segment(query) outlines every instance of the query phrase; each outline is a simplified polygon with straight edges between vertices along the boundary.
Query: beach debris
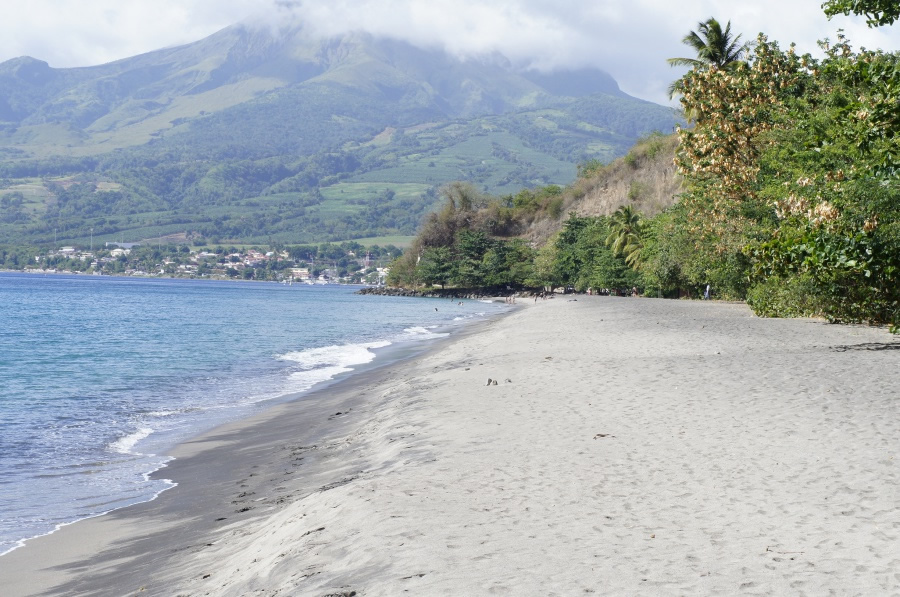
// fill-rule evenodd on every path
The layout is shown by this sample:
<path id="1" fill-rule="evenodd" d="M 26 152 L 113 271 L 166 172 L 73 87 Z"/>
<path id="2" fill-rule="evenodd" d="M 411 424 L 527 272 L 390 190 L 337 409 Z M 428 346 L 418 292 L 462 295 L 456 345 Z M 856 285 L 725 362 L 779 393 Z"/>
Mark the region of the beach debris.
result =
<path id="1" fill-rule="evenodd" d="M 318 491 L 322 492 L 331 490 L 336 488 L 350 483 L 356 479 L 358 475 L 347 477 L 338 481 L 332 482 L 320 487 Z"/>
<path id="2" fill-rule="evenodd" d="M 593 439 L 603 438 L 610 437 L 616 437 L 610 434 L 599 433 L 595 435 Z"/>
<path id="3" fill-rule="evenodd" d="M 491 385 L 498 385 L 498 381 L 497 380 L 493 380 Z"/>
<path id="4" fill-rule="evenodd" d="M 227 520 L 227 517 L 222 517 L 215 519 L 216 522 L 220 521 Z"/>
<path id="5" fill-rule="evenodd" d="M 304 537 L 313 533 L 318 532 L 325 530 L 324 526 L 316 529 L 310 530 L 303 534 Z"/>
<path id="6" fill-rule="evenodd" d="M 508 378 L 506 378 L 505 381 L 507 383 L 512 383 L 512 380 Z"/>
<path id="7" fill-rule="evenodd" d="M 470 367 L 466 367 L 465 370 L 465 371 L 469 371 L 471 369 Z"/>
<path id="8" fill-rule="evenodd" d="M 779 554 L 783 555 L 798 554 L 802 554 L 806 552 L 801 551 L 778 551 L 774 549 L 772 549 L 770 545 L 766 547 L 766 552 L 770 552 Z"/>
<path id="9" fill-rule="evenodd" d="M 552 360 L 553 357 L 551 356 L 547 356 L 546 355 L 545 360 L 550 361 L 548 360 Z"/>
<path id="10" fill-rule="evenodd" d="M 494 381 L 490 378 L 488 378 L 487 381 L 486 385 L 488 386 L 492 385 L 492 381 Z"/>

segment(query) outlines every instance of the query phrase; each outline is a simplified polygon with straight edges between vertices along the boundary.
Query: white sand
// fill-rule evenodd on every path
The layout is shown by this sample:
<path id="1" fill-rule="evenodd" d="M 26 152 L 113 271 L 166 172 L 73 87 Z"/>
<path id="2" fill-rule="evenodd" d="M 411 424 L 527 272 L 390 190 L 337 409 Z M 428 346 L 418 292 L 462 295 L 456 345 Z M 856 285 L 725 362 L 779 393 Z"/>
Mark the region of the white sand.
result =
<path id="1" fill-rule="evenodd" d="M 171 581 L 185 594 L 384 595 L 577 595 L 900 595 L 900 483 L 897 461 L 900 444 L 900 343 L 880 328 L 833 326 L 810 320 L 759 320 L 743 305 L 580 296 L 576 302 L 560 298 L 525 309 L 412 365 L 391 385 L 375 388 L 372 405 L 337 450 L 348 465 L 347 484 L 311 495 L 259 522 L 231 530 L 213 547 L 192 559 Z"/>
<path id="2" fill-rule="evenodd" d="M 28 584 L 35 593 L 52 571 L 77 584 L 60 585 L 55 594 L 80 594 L 78 579 L 96 577 L 95 561 L 115 566 L 107 578 L 124 578 L 140 595 L 454 595 L 900 595 L 900 339 L 874 327 L 830 325 L 812 320 L 760 320 L 741 304 L 599 297 L 558 298 L 522 309 L 423 358 L 392 369 L 390 375 L 350 382 L 356 405 L 326 441 L 305 452 L 292 442 L 288 404 L 272 420 L 289 427 L 266 437 L 267 447 L 239 450 L 211 437 L 208 457 L 260 472 L 250 503 L 215 489 L 229 506 L 226 522 L 212 524 L 219 505 L 192 519 L 196 529 L 211 529 L 185 539 L 158 532 L 166 548 L 164 565 L 136 556 L 134 565 L 120 564 L 113 542 L 97 555 L 69 555 L 66 566 L 40 561 L 41 542 L 15 560 L 0 557 L 0 582 L 4 561 L 26 568 L 39 564 Z M 142 535 L 124 523 L 79 523 L 46 540 L 52 546 L 109 524 L 120 533 Z M 286 473 L 299 456 L 315 452 L 325 468 Z M 140 519 L 145 526 L 174 522 L 162 513 Z M 255 503 L 252 517 L 240 519 L 234 508 Z M 118 549 L 142 544 L 116 537 Z M 250 428 L 255 438 L 275 423 Z M 219 487 L 238 490 L 233 479 L 224 479 Z M 314 489 L 297 490 L 299 479 Z"/>

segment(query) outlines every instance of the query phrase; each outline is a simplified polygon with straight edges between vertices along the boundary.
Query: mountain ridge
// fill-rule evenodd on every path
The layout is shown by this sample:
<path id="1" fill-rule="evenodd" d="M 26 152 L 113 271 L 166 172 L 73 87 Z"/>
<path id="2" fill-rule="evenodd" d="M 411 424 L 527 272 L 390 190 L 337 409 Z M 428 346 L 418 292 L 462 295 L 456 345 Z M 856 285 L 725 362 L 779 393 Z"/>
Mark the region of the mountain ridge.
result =
<path id="1" fill-rule="evenodd" d="M 437 187 L 453 180 L 466 180 L 491 193 L 510 193 L 524 187 L 572 182 L 577 162 L 593 159 L 607 161 L 624 154 L 636 138 L 653 130 L 667 130 L 677 121 L 671 109 L 627 96 L 607 73 L 593 69 L 545 73 L 517 70 L 500 54 L 464 61 L 444 52 L 359 32 L 326 39 L 312 39 L 300 28 L 284 29 L 274 36 L 269 29 L 234 25 L 194 43 L 158 50 L 98 66 L 56 69 L 37 59 L 22 56 L 0 63 L 0 176 L 5 180 L 0 195 L 33 189 L 33 199 L 10 213 L 0 213 L 0 239 L 46 242 L 62 229 L 70 239 L 82 238 L 91 227 L 116 236 L 170 234 L 178 225 L 186 236 L 218 237 L 236 241 L 272 237 L 305 241 L 412 233 L 421 216 L 434 207 Z M 75 203 L 67 203 L 72 182 L 87 185 Z M 242 224 L 222 224 L 225 215 Z"/>
<path id="2" fill-rule="evenodd" d="M 554 96 L 579 97 L 599 92 L 628 98 L 608 74 L 595 69 L 545 74 L 534 71 L 517 72 L 507 63 L 456 60 L 441 51 L 424 50 L 402 41 L 375 38 L 367 33 L 353 33 L 340 37 L 318 40 L 305 37 L 301 28 L 274 37 L 265 31 L 235 24 L 197 42 L 154 51 L 96 66 L 55 69 L 37 58 L 19 57 L 0 63 L 0 120 L 5 128 L 63 124 L 84 133 L 82 145 L 89 144 L 91 135 L 150 121 L 149 138 L 207 114 L 200 104 L 186 99 L 208 93 L 204 103 L 229 108 L 293 85 L 340 84 L 389 101 L 405 101 L 447 119 L 495 114 L 552 103 Z M 117 147 L 140 145 L 149 140 L 138 136 L 130 142 L 119 141 Z M 99 135 L 97 143 L 108 143 L 110 138 Z M 160 114 L 171 114 L 168 121 L 156 117 Z M 78 154 L 56 148 L 60 154 Z"/>

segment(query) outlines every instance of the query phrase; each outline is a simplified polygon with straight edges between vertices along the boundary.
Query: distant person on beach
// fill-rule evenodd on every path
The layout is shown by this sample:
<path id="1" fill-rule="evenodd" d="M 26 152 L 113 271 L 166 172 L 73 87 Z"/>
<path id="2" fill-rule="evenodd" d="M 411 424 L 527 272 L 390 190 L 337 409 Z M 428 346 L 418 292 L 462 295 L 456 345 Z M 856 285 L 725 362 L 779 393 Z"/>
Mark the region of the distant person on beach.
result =
<path id="1" fill-rule="evenodd" d="M 711 285 L 707 284 L 705 290 L 704 296 L 704 300 L 709 300 L 710 298 L 710 286 Z"/>

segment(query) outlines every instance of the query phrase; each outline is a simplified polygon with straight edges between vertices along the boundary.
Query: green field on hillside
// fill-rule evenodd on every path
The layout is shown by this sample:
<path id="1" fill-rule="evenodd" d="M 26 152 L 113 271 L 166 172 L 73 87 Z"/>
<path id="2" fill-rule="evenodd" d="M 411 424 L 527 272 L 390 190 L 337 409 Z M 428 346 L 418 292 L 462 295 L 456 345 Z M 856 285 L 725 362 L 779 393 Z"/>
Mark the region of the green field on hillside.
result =
<path id="1" fill-rule="evenodd" d="M 25 244 L 84 243 L 93 228 L 94 238 L 136 242 L 179 233 L 186 242 L 249 244 L 271 241 L 292 243 L 319 242 L 364 237 L 403 237 L 413 234 L 424 216 L 440 204 L 440 187 L 455 181 L 467 181 L 483 192 L 501 195 L 550 184 L 567 184 L 575 178 L 577 164 L 591 159 L 606 162 L 625 154 L 636 138 L 655 129 L 668 130 L 677 120 L 670 109 L 624 95 L 609 75 L 594 68 L 546 77 L 490 61 L 460 60 L 445 53 L 392 40 L 351 33 L 336 40 L 314 38 L 301 29 L 285 29 L 275 38 L 269 30 L 236 24 L 202 40 L 92 67 L 59 70 L 36 58 L 22 57 L 0 63 L 0 241 Z"/>

